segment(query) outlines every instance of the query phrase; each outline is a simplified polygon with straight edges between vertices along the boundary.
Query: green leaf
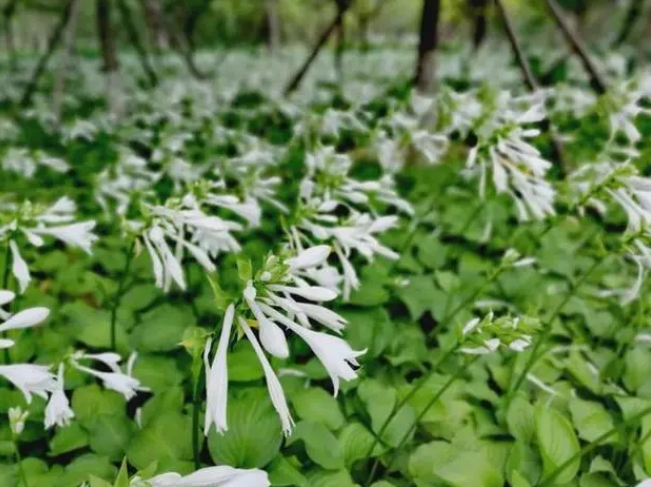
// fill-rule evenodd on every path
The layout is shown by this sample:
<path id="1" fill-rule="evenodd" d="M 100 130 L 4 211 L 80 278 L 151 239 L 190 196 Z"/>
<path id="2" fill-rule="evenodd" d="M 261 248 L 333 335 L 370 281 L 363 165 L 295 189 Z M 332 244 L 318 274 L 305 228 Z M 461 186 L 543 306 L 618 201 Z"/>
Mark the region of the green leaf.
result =
<path id="1" fill-rule="evenodd" d="M 395 326 L 391 320 L 387 311 L 383 308 L 372 308 L 360 310 L 345 310 L 340 313 L 348 322 L 346 333 L 346 339 L 354 350 L 362 350 L 367 349 L 367 353 L 362 358 L 366 357 L 371 358 L 380 356 L 385 349 L 391 345 L 392 339 L 395 335 Z"/>
<path id="2" fill-rule="evenodd" d="M 306 452 L 310 459 L 327 470 L 338 470 L 344 467 L 343 455 L 341 445 L 337 439 L 324 425 L 307 421 L 301 421 L 295 427 L 291 437 L 288 440 L 287 444 L 290 445 L 300 440 L 304 442 Z"/>
<path id="3" fill-rule="evenodd" d="M 249 341 L 247 340 L 240 340 L 234 347 L 228 356 L 228 370 L 229 380 L 235 382 L 246 382 L 258 380 L 264 377 L 264 372 L 256 355 Z"/>
<path id="4" fill-rule="evenodd" d="M 95 476 L 94 475 L 90 475 L 89 477 L 89 481 L 90 487 L 113 487 L 113 484 L 105 480 Z"/>
<path id="5" fill-rule="evenodd" d="M 250 260 L 242 258 L 238 258 L 236 261 L 237 265 L 239 279 L 245 283 L 252 280 L 253 274 L 252 265 Z"/>
<path id="6" fill-rule="evenodd" d="M 189 307 L 169 304 L 165 304 L 145 313 L 142 317 L 142 322 L 135 327 L 132 334 L 132 338 L 134 345 L 139 351 L 146 352 L 166 352 L 179 347 L 182 341 L 184 331 L 187 327 L 195 325 L 195 319 Z"/>
<path id="7" fill-rule="evenodd" d="M 342 452 L 345 466 L 350 469 L 356 461 L 367 458 L 370 448 L 375 445 L 370 457 L 375 457 L 381 453 L 382 449 L 380 442 L 375 442 L 375 438 L 371 432 L 364 426 L 357 422 L 353 422 L 346 425 L 339 435 L 339 441 L 342 447 Z"/>
<path id="8" fill-rule="evenodd" d="M 162 471 L 180 461 L 190 461 L 192 457 L 192 445 L 191 441 L 192 431 L 192 423 L 190 417 L 174 412 L 165 412 L 152 419 L 148 425 L 134 435 L 127 449 L 127 456 L 129 463 L 139 469 L 144 469 L 157 460 Z"/>
<path id="9" fill-rule="evenodd" d="M 299 418 L 323 424 L 331 430 L 337 430 L 343 426 L 345 419 L 339 408 L 337 400 L 330 394 L 323 389 L 319 388 L 310 388 L 301 391 L 292 397 L 292 402 Z"/>
<path id="10" fill-rule="evenodd" d="M 113 487 L 129 487 L 129 476 L 128 472 L 126 459 L 123 459 L 122 463 L 120 468 L 115 482 Z"/>
<path id="11" fill-rule="evenodd" d="M 217 433 L 213 427 L 208 438 L 208 445 L 211 456 L 217 464 L 225 464 L 240 468 L 261 468 L 268 464 L 278 453 L 282 440 L 282 433 L 280 420 L 268 397 L 266 390 L 260 389 L 250 389 L 245 391 L 240 395 L 229 399 L 227 414 L 228 431 L 223 434 Z"/>
<path id="12" fill-rule="evenodd" d="M 543 478 L 555 472 L 563 464 L 580 451 L 579 442 L 569 421 L 554 409 L 544 405 L 537 405 L 535 413 L 535 425 L 538 444 L 543 460 Z M 557 484 L 566 484 L 575 479 L 580 465 L 580 459 L 578 458 L 565 468 L 555 479 Z"/>
<path id="13" fill-rule="evenodd" d="M 157 355 L 145 354 L 140 354 L 134 365 L 133 372 L 133 376 L 141 381 L 143 385 L 149 388 L 156 394 L 158 394 L 178 386 L 183 382 L 184 376 L 183 372 L 180 370 L 178 361 L 174 358 Z"/>
<path id="14" fill-rule="evenodd" d="M 451 487 L 502 487 L 504 482 L 499 472 L 493 465 L 483 451 L 466 450 L 444 442 L 434 442 L 419 446 L 410 456 L 408 466 L 409 472 L 416 482 L 423 482 L 426 486 L 442 480 Z"/>
<path id="15" fill-rule="evenodd" d="M 101 455 L 108 456 L 111 460 L 116 461 L 123 457 L 131 436 L 132 426 L 129 419 L 125 416 L 121 415 L 116 415 L 108 416 L 104 415 L 98 417 L 96 421 L 89 430 L 89 443 L 92 450 Z"/>
<path id="16" fill-rule="evenodd" d="M 88 480 L 90 474 L 105 480 L 114 480 L 116 473 L 116 468 L 110 462 L 108 458 L 92 454 L 85 454 L 74 459 L 65 469 L 64 473 L 60 480 L 60 484 L 56 487 L 77 487 L 83 482 Z"/>
<path id="17" fill-rule="evenodd" d="M 312 473 L 309 476 L 309 487 L 359 487 L 352 479 L 349 473 L 344 470 L 334 472 L 321 471 Z"/>
<path id="18" fill-rule="evenodd" d="M 517 395 L 511 402 L 507 411 L 506 420 L 510 434 L 519 441 L 526 443 L 530 442 L 534 435 L 534 407 L 521 395 Z"/>
<path id="19" fill-rule="evenodd" d="M 650 437 L 651 429 L 651 416 L 646 415 L 641 421 L 642 425 L 640 434 L 640 438 L 647 438 L 641 446 L 641 448 L 644 466 L 647 474 L 651 474 L 651 435 Z"/>
<path id="20" fill-rule="evenodd" d="M 66 427 L 56 429 L 54 436 L 49 443 L 49 456 L 57 456 L 87 446 L 89 441 L 88 438 L 88 434 L 80 425 L 76 420 Z"/>
<path id="21" fill-rule="evenodd" d="M 418 239 L 417 246 L 416 244 L 418 258 L 424 265 L 431 269 L 439 269 L 445 264 L 447 257 L 447 249 L 435 235 L 429 235 Z"/>
<path id="22" fill-rule="evenodd" d="M 569 402 L 569 408 L 573 422 L 579 434 L 579 437 L 589 442 L 593 442 L 603 434 L 609 431 L 613 428 L 613 422 L 609 414 L 601 404 L 594 402 L 587 401 L 577 398 L 572 398 Z M 615 434 L 603 442 L 613 442 L 616 438 Z"/>
<path id="23" fill-rule="evenodd" d="M 150 398 L 143 406 L 141 412 L 141 424 L 143 428 L 145 427 L 160 415 L 171 412 L 181 413 L 184 402 L 184 390 L 180 387 L 175 387 L 159 393 Z"/>
<path id="24" fill-rule="evenodd" d="M 424 275 L 420 276 L 418 275 L 410 278 L 408 285 L 398 291 L 397 294 L 407 307 L 409 311 L 410 315 L 413 320 L 417 320 L 422 316 L 424 312 L 431 309 L 435 300 L 445 299 L 445 293 L 443 293 L 435 286 L 433 277 Z"/>
<path id="25" fill-rule="evenodd" d="M 295 465 L 286 458 L 279 455 L 267 468 L 269 474 L 269 478 L 272 486 L 277 487 L 293 486 L 302 487 L 308 487 L 307 479 L 299 470 L 300 465 Z"/>
<path id="26" fill-rule="evenodd" d="M 411 406 L 407 404 L 403 405 L 395 414 L 394 410 L 397 400 L 397 394 L 395 389 L 386 386 L 378 381 L 370 379 L 364 381 L 359 385 L 358 390 L 359 397 L 364 403 L 371 418 L 372 429 L 377 435 L 391 414 L 392 417 L 384 431 L 381 438 L 385 443 L 391 446 L 396 447 L 401 443 L 416 420 L 416 414 Z M 413 437 L 413 431 L 408 435 Z"/>
<path id="27" fill-rule="evenodd" d="M 103 390 L 96 384 L 82 387 L 75 390 L 72 396 L 71 405 L 76 418 L 83 427 L 91 430 L 100 417 L 105 416 L 125 416 L 125 400 L 121 395 L 114 391 Z"/>

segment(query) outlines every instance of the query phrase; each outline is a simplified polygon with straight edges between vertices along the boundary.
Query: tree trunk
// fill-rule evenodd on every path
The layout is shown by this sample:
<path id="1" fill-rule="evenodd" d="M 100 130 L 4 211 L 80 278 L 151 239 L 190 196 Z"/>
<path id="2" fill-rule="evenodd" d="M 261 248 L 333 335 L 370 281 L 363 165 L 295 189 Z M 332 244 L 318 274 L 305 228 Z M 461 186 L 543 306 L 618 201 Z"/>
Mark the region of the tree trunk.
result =
<path id="1" fill-rule="evenodd" d="M 167 38 L 164 27 L 162 17 L 162 13 L 160 5 L 156 0 L 140 0 L 141 5 L 146 21 L 149 33 L 149 41 L 152 50 L 159 54 L 160 54 L 167 44 Z"/>
<path id="2" fill-rule="evenodd" d="M 346 0 L 336 0 L 338 13 L 337 16 L 338 21 L 336 27 L 337 36 L 334 57 L 335 70 L 337 82 L 341 85 L 343 84 L 343 78 L 344 74 L 343 69 L 343 58 L 345 50 L 346 37 L 345 16 L 345 11 L 348 9 Z"/>
<path id="3" fill-rule="evenodd" d="M 62 119 L 64 101 L 67 78 L 74 46 L 75 37 L 78 21 L 79 14 L 81 9 L 81 0 L 74 0 L 71 8 L 70 19 L 63 35 L 63 50 L 60 61 L 54 84 L 53 93 L 53 109 L 57 122 L 60 123 Z"/>
<path id="4" fill-rule="evenodd" d="M 418 91 L 425 93 L 435 91 L 436 64 L 436 52 L 438 45 L 438 29 L 440 14 L 440 0 L 424 0 L 421 20 L 420 35 L 417 61 L 414 80 L 414 84 Z"/>
<path id="5" fill-rule="evenodd" d="M 588 53 L 581 38 L 571 28 L 566 19 L 567 16 L 554 0 L 544 0 L 546 3 L 556 23 L 562 32 L 567 42 L 570 46 L 575 54 L 580 58 L 584 67 L 590 78 L 591 85 L 598 94 L 602 94 L 606 92 L 607 88 L 607 84 L 600 74 Z"/>
<path id="6" fill-rule="evenodd" d="M 343 16 L 350 6 L 350 0 L 346 5 L 345 9 L 338 9 L 337 15 L 322 33 L 320 37 L 309 56 L 301 67 L 293 77 L 287 86 L 284 91 L 285 96 L 289 95 L 297 89 L 314 61 L 325 45 Z"/>
<path id="7" fill-rule="evenodd" d="M 21 107 L 25 107 L 29 105 L 36 90 L 41 76 L 45 70 L 50 59 L 53 53 L 61 40 L 64 30 L 70 19 L 73 4 L 76 0 L 69 0 L 64 9 L 58 22 L 53 31 L 48 43 L 47 49 L 40 59 L 30 80 L 24 92 L 20 102 Z"/>
<path id="8" fill-rule="evenodd" d="M 17 68 L 17 63 L 16 48 L 13 33 L 13 24 L 12 20 L 16 10 L 18 0 L 11 0 L 5 7 L 3 10 L 5 38 L 11 69 L 14 70 Z"/>
<path id="9" fill-rule="evenodd" d="M 469 0 L 469 4 L 473 25 L 473 47 L 476 52 L 479 49 L 483 43 L 486 37 L 488 25 L 487 15 L 488 13 L 488 0 Z"/>
<path id="10" fill-rule="evenodd" d="M 636 22 L 642 15 L 644 0 L 631 0 L 631 2 L 623 24 L 619 34 L 615 42 L 615 46 L 621 46 L 630 36 L 635 26 Z"/>
<path id="11" fill-rule="evenodd" d="M 280 46 L 281 40 L 280 17 L 279 19 L 277 4 L 278 0 L 265 0 L 266 19 L 267 27 L 267 37 L 268 47 L 270 51 L 275 52 Z"/>
<path id="12" fill-rule="evenodd" d="M 115 116 L 119 116 L 121 109 L 119 95 L 120 86 L 119 65 L 114 35 L 111 22 L 111 0 L 97 0 L 97 25 L 99 38 L 102 54 L 102 70 L 105 74 L 107 90 L 107 103 L 110 113 Z"/>
<path id="13" fill-rule="evenodd" d="M 144 71 L 147 75 L 150 87 L 156 86 L 158 82 L 157 76 L 150 62 L 147 52 L 141 42 L 137 29 L 132 20 L 131 13 L 128 6 L 124 0 L 117 0 L 117 5 L 130 41 L 137 53 Z"/>

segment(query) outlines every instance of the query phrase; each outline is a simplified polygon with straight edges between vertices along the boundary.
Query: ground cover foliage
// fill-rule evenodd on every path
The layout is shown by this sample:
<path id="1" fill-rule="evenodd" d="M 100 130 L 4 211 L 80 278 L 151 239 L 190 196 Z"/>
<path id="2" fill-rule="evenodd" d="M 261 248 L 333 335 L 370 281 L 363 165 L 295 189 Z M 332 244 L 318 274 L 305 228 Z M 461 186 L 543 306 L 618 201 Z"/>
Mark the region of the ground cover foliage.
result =
<path id="1" fill-rule="evenodd" d="M 479 54 L 461 49 L 441 53 L 439 94 L 432 97 L 414 94 L 404 76 L 415 63 L 409 50 L 345 54 L 346 83 L 336 86 L 327 56 L 319 60 L 302 89 L 288 100 L 280 96 L 282 73 L 303 58 L 291 49 L 271 55 L 250 53 L 200 54 L 198 62 L 208 67 L 220 60 L 220 76 L 208 81 L 195 81 L 175 57 L 157 59 L 162 77 L 156 89 L 143 89 L 139 63 L 124 58 L 119 114 L 108 110 L 95 61 L 79 60 L 71 71 L 62 124 L 51 116 L 49 100 L 54 77 L 45 76 L 29 110 L 14 110 L 33 66 L 27 60 L 0 89 L 3 109 L 0 154 L 0 251 L 3 366 L 0 370 L 0 485 L 10 487 L 189 485 L 360 486 L 628 486 L 651 475 L 651 362 L 648 288 L 650 203 L 649 152 L 651 76 L 626 50 L 593 56 L 608 85 L 604 94 L 594 94 L 577 58 L 555 66 L 553 87 L 527 94 L 507 44 L 487 44 Z M 180 477 L 213 465 L 241 468 L 232 480 L 188 480 Z M 547 53 L 532 64 L 538 76 L 555 60 Z M 562 141 L 564 167 L 553 148 L 552 136 Z M 41 368 L 6 369 L 10 364 Z"/>

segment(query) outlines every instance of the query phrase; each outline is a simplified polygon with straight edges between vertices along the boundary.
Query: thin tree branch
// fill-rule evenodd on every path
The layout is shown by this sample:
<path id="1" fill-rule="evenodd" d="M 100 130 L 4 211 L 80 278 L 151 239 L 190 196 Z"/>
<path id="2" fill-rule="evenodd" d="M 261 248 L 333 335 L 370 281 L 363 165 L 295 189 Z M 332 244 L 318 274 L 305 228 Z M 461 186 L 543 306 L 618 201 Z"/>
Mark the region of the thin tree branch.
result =
<path id="1" fill-rule="evenodd" d="M 352 4 L 352 1 L 348 1 L 343 9 L 338 9 L 337 14 L 333 20 L 322 33 L 319 39 L 308 57 L 301 67 L 292 78 L 284 90 L 284 95 L 287 96 L 294 92 L 300 85 L 307 72 L 322 49 L 325 45 L 339 23 L 342 17 Z"/>
<path id="2" fill-rule="evenodd" d="M 607 84 L 599 72 L 591 59 L 583 42 L 576 32 L 575 33 L 566 20 L 566 15 L 562 10 L 555 0 L 544 0 L 546 3 L 556 23 L 561 30 L 566 40 L 571 47 L 573 51 L 581 60 L 584 67 L 590 78 L 591 87 L 599 94 L 604 94 L 607 90 Z"/>
<path id="3" fill-rule="evenodd" d="M 539 90 L 539 85 L 531 70 L 527 59 L 523 52 L 517 35 L 506 10 L 501 0 L 495 0 L 496 7 L 503 24 L 513 52 L 516 59 L 526 85 L 531 92 L 535 92 Z M 553 156 L 558 161 L 561 172 L 564 176 L 568 174 L 568 168 L 564 156 L 564 149 L 561 143 L 555 134 L 550 122 L 547 118 L 543 124 L 546 131 L 549 133 L 552 147 Z"/>
<path id="4" fill-rule="evenodd" d="M 154 69 L 150 63 L 148 55 L 146 50 L 142 44 L 137 30 L 132 20 L 130 9 L 124 0 L 117 0 L 117 4 L 131 43 L 135 49 L 141 62 L 141 64 L 148 78 L 150 86 L 156 86 L 158 83 L 158 78 Z"/>
<path id="5" fill-rule="evenodd" d="M 53 91 L 53 109 L 57 122 L 60 123 L 62 119 L 65 91 L 68 73 L 73 50 L 75 37 L 81 5 L 81 0 L 74 0 L 71 9 L 70 19 L 63 35 L 63 50 L 62 55 L 56 76 Z"/>
<path id="6" fill-rule="evenodd" d="M 39 81 L 51 57 L 61 40 L 63 33 L 70 18 L 73 4 L 75 0 L 69 0 L 64 9 L 57 24 L 54 29 L 50 38 L 46 52 L 41 57 L 27 86 L 26 87 L 20 102 L 20 107 L 25 107 L 30 104 L 37 87 Z"/>
<path id="7" fill-rule="evenodd" d="M 613 46 L 616 47 L 621 46 L 629 37 L 635 26 L 636 22 L 642 15 L 644 0 L 631 0 L 631 3 L 619 34 Z"/>
<path id="8" fill-rule="evenodd" d="M 424 0 L 421 18 L 417 63 L 414 78 L 414 83 L 417 89 L 424 92 L 431 91 L 434 83 L 435 73 L 435 56 L 439 41 L 438 34 L 438 30 L 440 15 L 441 0 Z"/>

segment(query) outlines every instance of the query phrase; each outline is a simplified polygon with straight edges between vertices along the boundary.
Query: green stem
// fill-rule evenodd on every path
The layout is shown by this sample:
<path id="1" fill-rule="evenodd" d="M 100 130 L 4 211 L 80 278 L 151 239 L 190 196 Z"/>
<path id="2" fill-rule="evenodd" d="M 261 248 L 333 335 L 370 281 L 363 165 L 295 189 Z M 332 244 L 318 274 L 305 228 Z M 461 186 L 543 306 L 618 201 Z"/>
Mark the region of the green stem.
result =
<path id="1" fill-rule="evenodd" d="M 522 372 L 511 389 L 509 395 L 512 396 L 521 386 L 527 375 L 541 356 L 539 352 L 540 348 L 544 344 L 551 333 L 554 321 L 560 314 L 565 306 L 575 294 L 582 284 L 584 284 L 591 275 L 605 259 L 596 259 L 591 266 L 579 279 L 571 288 L 564 298 L 554 310 L 551 316 L 547 321 L 542 332 L 538 337 L 532 349 L 528 360 Z"/>
<path id="2" fill-rule="evenodd" d="M 390 423 L 394 418 L 416 393 L 420 391 L 430 378 L 430 374 L 422 377 L 420 381 L 411 389 L 403 399 L 399 401 L 382 425 L 375 436 L 374 440 L 365 457 L 366 458 L 370 458 L 375 448 L 380 441 L 382 436 Z M 457 344 L 446 352 L 434 365 L 432 368 L 433 372 L 458 350 L 460 344 Z M 377 461 L 376 461 L 368 478 L 365 487 L 369 486 L 372 479 L 377 468 Z"/>
<path id="3" fill-rule="evenodd" d="M 192 445 L 194 466 L 195 470 L 199 470 L 200 466 L 200 455 L 199 426 L 199 419 L 201 404 L 201 391 L 202 393 L 201 383 L 203 368 L 201 367 L 198 373 L 193 387 L 192 410 Z"/>
<path id="4" fill-rule="evenodd" d="M 129 275 L 133 259 L 133 255 L 135 248 L 135 241 L 130 247 L 127 255 L 126 256 L 125 267 L 119 281 L 118 286 L 111 310 L 110 327 L 110 345 L 112 350 L 116 350 L 117 344 L 117 314 L 124 292 L 128 275 Z"/>
<path id="5" fill-rule="evenodd" d="M 406 432 L 398 444 L 394 449 L 394 452 L 387 465 L 387 470 L 390 470 L 394 463 L 399 453 L 413 431 L 417 428 L 418 424 L 424 417 L 427 413 L 442 396 L 452 385 L 458 379 L 466 372 L 468 367 L 472 365 L 480 356 L 477 356 L 472 359 L 470 363 L 463 367 L 459 368 L 455 374 L 451 376 L 426 405 L 417 416 L 411 426 Z M 365 485 L 368 487 L 372 481 L 379 465 L 379 460 L 376 459 L 370 473 Z"/>
<path id="6" fill-rule="evenodd" d="M 10 263 L 9 265 L 10 257 L 10 247 L 8 241 L 5 252 L 5 266 L 3 275 L 2 286 L 1 290 L 8 290 L 9 281 L 10 273 Z M 4 352 L 4 364 L 10 364 L 10 358 L 9 349 L 5 347 Z M 3 332 L 0 336 L 5 339 L 6 336 L 6 332 Z M 7 306 L 11 307 L 11 303 Z"/>
<path id="7" fill-rule="evenodd" d="M 19 474 L 23 487 L 29 487 L 24 469 L 22 463 L 22 458 L 19 449 L 18 442 L 14 439 L 15 456 L 18 468 Z"/>
<path id="8" fill-rule="evenodd" d="M 539 487 L 545 487 L 554 485 L 554 482 L 565 469 L 588 453 L 599 447 L 602 442 L 618 432 L 621 428 L 629 426 L 648 415 L 651 414 L 651 407 L 649 407 L 632 416 L 627 420 L 606 432 L 601 435 L 592 442 L 587 445 L 560 465 L 552 472 L 542 480 Z"/>

